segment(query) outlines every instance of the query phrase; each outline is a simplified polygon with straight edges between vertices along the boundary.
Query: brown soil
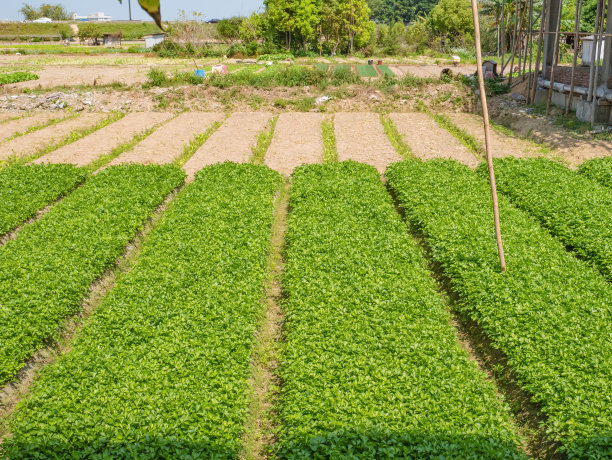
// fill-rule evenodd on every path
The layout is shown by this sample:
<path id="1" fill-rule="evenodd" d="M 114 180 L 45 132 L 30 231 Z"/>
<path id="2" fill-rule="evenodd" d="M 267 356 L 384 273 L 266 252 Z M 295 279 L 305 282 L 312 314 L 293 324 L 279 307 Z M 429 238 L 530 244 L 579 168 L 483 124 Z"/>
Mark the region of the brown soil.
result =
<path id="1" fill-rule="evenodd" d="M 0 124 L 14 117 L 12 114 L 5 113 L 1 113 L 3 114 L 0 114 Z"/>
<path id="2" fill-rule="evenodd" d="M 193 139 L 197 135 L 205 132 L 213 122 L 223 120 L 223 115 L 218 113 L 192 112 L 185 112 L 161 127 L 139 144 L 132 150 L 121 155 L 109 164 L 113 165 L 130 163 L 149 164 L 165 164 L 170 163 L 180 156 L 184 149 Z"/>
<path id="3" fill-rule="evenodd" d="M 337 113 L 335 117 L 335 131 L 337 143 L 338 159 L 342 161 L 350 159 L 375 166 L 381 174 L 393 162 L 402 161 L 401 157 L 394 148 L 386 136 L 378 115 L 373 113 Z"/>
<path id="4" fill-rule="evenodd" d="M 3 144 L 0 156 L 0 160 L 5 160 L 13 156 L 24 157 L 35 154 L 39 150 L 47 146 L 61 141 L 75 130 L 89 128 L 100 122 L 105 118 L 106 114 L 96 113 L 86 113 L 79 116 L 14 139 Z"/>
<path id="5" fill-rule="evenodd" d="M 87 165 L 101 156 L 109 153 L 115 148 L 130 141 L 133 137 L 154 126 L 169 119 L 172 115 L 168 113 L 137 112 L 129 114 L 120 120 L 74 143 L 61 148 L 38 159 L 33 163 L 69 163 L 82 167 Z"/>
<path id="6" fill-rule="evenodd" d="M 257 140 L 257 134 L 264 130 L 273 116 L 269 113 L 259 113 L 234 113 L 206 142 L 191 158 L 183 167 L 189 177 L 193 177 L 197 171 L 208 165 L 226 161 L 241 163 L 248 162 Z"/>
<path id="7" fill-rule="evenodd" d="M 415 113 L 390 114 L 392 120 L 396 125 L 404 141 L 411 149 L 414 155 L 423 160 L 427 160 L 435 158 L 448 158 L 453 159 L 471 167 L 475 167 L 479 164 L 479 160 L 465 147 L 454 137 L 447 131 L 441 128 L 429 115 L 419 112 Z"/>
<path id="8" fill-rule="evenodd" d="M 502 158 L 508 156 L 522 157 L 539 156 L 543 153 L 537 145 L 530 141 L 506 135 L 491 129 L 491 150 L 494 158 Z M 483 146 L 485 142 L 484 127 L 483 121 L 481 117 L 473 114 L 463 113 L 452 113 L 447 115 L 456 125 L 477 139 Z"/>
<path id="9" fill-rule="evenodd" d="M 7 85 L 8 88 L 50 88 L 64 86 L 95 85 L 101 85 L 115 83 L 122 83 L 127 85 L 140 84 L 144 83 L 147 78 L 146 74 L 149 68 L 141 66 L 97 66 L 93 65 L 80 67 L 72 66 L 49 66 L 41 70 L 36 72 L 40 79 L 36 80 Z"/>
<path id="10" fill-rule="evenodd" d="M 31 116 L 10 121 L 9 121 L 0 125 L 0 142 L 17 133 L 25 131 L 35 126 L 43 124 L 54 118 L 62 118 L 66 115 L 62 113 L 42 112 L 36 112 Z M 11 114 L 6 114 L 10 116 Z"/>
<path id="11" fill-rule="evenodd" d="M 454 74 L 472 74 L 476 72 L 477 68 L 475 65 L 461 65 L 456 67 L 447 65 L 394 65 L 389 68 L 398 76 L 403 76 L 407 74 L 411 74 L 418 77 L 427 78 L 439 78 L 443 69 L 450 68 Z"/>
<path id="12" fill-rule="evenodd" d="M 323 144 L 321 123 L 324 115 L 315 113 L 284 113 L 279 116 L 272 142 L 265 158 L 265 164 L 275 170 L 283 174 L 291 174 L 296 167 L 303 164 L 319 163 L 323 161 Z"/>

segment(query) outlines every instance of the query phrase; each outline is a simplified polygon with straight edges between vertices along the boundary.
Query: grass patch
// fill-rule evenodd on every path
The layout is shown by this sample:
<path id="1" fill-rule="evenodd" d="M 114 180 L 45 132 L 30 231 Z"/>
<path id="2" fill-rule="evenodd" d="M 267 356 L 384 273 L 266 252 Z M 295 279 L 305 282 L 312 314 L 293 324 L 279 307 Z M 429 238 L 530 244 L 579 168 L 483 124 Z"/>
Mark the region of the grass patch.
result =
<path id="1" fill-rule="evenodd" d="M 322 72 L 327 73 L 329 70 L 330 66 L 329 64 L 321 63 L 316 65 L 316 68 Z"/>
<path id="2" fill-rule="evenodd" d="M 463 129 L 454 124 L 449 118 L 444 115 L 438 114 L 430 114 L 438 124 L 440 126 L 448 131 L 456 138 L 460 141 L 460 143 L 466 147 L 479 158 L 483 158 L 485 155 L 485 148 L 478 140 Z"/>
<path id="3" fill-rule="evenodd" d="M 410 148 L 404 141 L 395 124 L 389 116 L 381 114 L 380 119 L 387 137 L 397 152 L 405 159 L 411 159 L 415 158 Z"/>
<path id="4" fill-rule="evenodd" d="M 493 121 L 490 121 L 490 124 L 493 129 L 499 133 L 507 136 L 523 140 L 531 143 L 538 147 L 538 148 L 542 154 L 547 155 L 551 153 L 551 149 L 543 143 L 536 142 L 529 138 L 518 134 L 511 129 L 503 125 L 497 123 Z"/>
<path id="5" fill-rule="evenodd" d="M 325 118 L 322 123 L 323 149 L 323 159 L 324 163 L 333 163 L 338 161 L 338 157 L 336 140 L 334 119 L 330 116 Z"/>
<path id="6" fill-rule="evenodd" d="M 384 75 L 390 76 L 391 77 L 395 77 L 395 75 L 391 69 L 386 65 L 381 65 L 377 66 L 378 70 Z"/>
<path id="7" fill-rule="evenodd" d="M 360 77 L 370 78 L 374 78 L 378 77 L 378 72 L 377 74 L 376 70 L 373 65 L 369 65 L 366 64 L 362 65 L 357 65 L 357 72 Z"/>
<path id="8" fill-rule="evenodd" d="M 10 73 L 0 74 L 0 85 L 17 83 L 25 81 L 37 80 L 40 78 L 38 75 L 31 72 L 16 72 Z"/>
<path id="9" fill-rule="evenodd" d="M 215 121 L 205 132 L 195 136 L 189 145 L 185 146 L 183 153 L 174 161 L 174 164 L 179 167 L 183 167 L 186 163 L 195 153 L 210 137 L 215 131 L 217 131 L 223 122 Z"/>
<path id="10" fill-rule="evenodd" d="M 270 122 L 268 128 L 259 134 L 256 145 L 252 150 L 252 154 L 250 162 L 254 164 L 262 164 L 268 149 L 272 141 L 275 130 L 276 124 L 279 116 L 275 116 Z"/>

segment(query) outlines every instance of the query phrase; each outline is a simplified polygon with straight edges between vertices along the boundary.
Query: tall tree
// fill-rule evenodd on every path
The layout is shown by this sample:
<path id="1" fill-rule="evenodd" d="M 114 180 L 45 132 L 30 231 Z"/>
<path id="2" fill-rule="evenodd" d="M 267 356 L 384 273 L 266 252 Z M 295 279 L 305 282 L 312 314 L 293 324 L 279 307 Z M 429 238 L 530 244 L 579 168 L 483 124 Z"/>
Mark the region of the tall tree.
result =
<path id="1" fill-rule="evenodd" d="M 371 10 L 371 18 L 379 23 L 392 24 L 399 22 L 406 24 L 416 21 L 419 17 L 426 16 L 436 4 L 438 0 L 367 0 Z"/>
<path id="2" fill-rule="evenodd" d="M 429 16 L 428 24 L 434 32 L 444 37 L 472 36 L 474 30 L 471 5 L 469 0 L 441 0 L 432 10 Z"/>
<path id="3" fill-rule="evenodd" d="M 264 3 L 268 11 L 272 26 L 285 35 L 285 47 L 290 50 L 295 36 L 298 35 L 304 40 L 311 38 L 314 34 L 315 26 L 318 21 L 318 13 L 315 0 L 266 0 Z"/>
<path id="4" fill-rule="evenodd" d="M 354 51 L 355 37 L 360 34 L 366 31 L 369 23 L 370 8 L 369 7 L 366 0 L 343 0 L 341 4 L 341 13 L 344 24 L 344 28 L 348 34 L 349 42 L 349 48 L 351 55 Z"/>
<path id="5" fill-rule="evenodd" d="M 44 17 L 50 18 L 55 21 L 64 21 L 70 19 L 70 15 L 63 5 L 59 4 L 52 4 L 44 3 L 38 8 L 26 3 L 24 3 L 19 11 L 19 13 L 23 16 L 25 20 L 35 20 Z"/>

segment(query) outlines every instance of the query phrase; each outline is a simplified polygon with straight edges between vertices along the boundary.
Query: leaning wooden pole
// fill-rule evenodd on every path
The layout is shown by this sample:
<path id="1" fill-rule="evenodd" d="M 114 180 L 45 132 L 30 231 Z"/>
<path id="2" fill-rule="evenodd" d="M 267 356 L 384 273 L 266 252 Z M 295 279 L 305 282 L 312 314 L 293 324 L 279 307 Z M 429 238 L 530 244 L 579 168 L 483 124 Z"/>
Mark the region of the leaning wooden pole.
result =
<path id="1" fill-rule="evenodd" d="M 589 85 L 587 99 L 588 103 L 593 101 L 594 82 L 595 72 L 595 64 L 598 59 L 597 51 L 597 37 L 599 29 L 599 24 L 601 13 L 603 8 L 602 4 L 604 0 L 598 0 L 597 5 L 597 11 L 596 16 L 595 27 L 593 37 L 593 43 L 591 56 Z"/>
<path id="2" fill-rule="evenodd" d="M 483 69 L 479 19 L 477 0 L 471 0 L 475 35 L 474 34 L 478 70 L 478 74 L 480 93 L 484 122 L 485 139 L 486 153 L 490 180 L 496 236 L 498 250 L 501 268 L 502 272 L 506 271 L 506 265 L 502 237 L 495 177 L 493 161 L 490 146 L 490 127 L 487 100 L 483 71 Z"/>
<path id="3" fill-rule="evenodd" d="M 534 83 L 528 98 L 528 103 L 533 104 L 535 100 L 535 97 L 537 89 L 539 76 L 540 66 L 542 55 L 544 35 L 544 31 L 547 26 L 546 22 L 547 8 L 547 2 L 548 1 L 544 0 L 542 6 L 542 11 L 540 17 L 540 30 L 538 42 L 538 47 L 537 51 L 536 62 L 534 72 Z"/>
<path id="4" fill-rule="evenodd" d="M 565 112 L 566 119 L 569 115 L 569 114 L 573 100 L 575 85 L 575 75 L 577 66 L 580 35 L 579 37 L 580 29 L 581 18 L 582 4 L 582 0 L 577 0 L 576 7 L 575 18 L 574 51 L 572 70 L 570 85 L 570 90 Z"/>
<path id="5" fill-rule="evenodd" d="M 553 90 L 554 92 L 555 74 L 555 69 L 558 65 L 559 49 L 560 33 L 562 10 L 562 0 L 559 3 L 559 12 L 558 12 L 555 36 L 553 51 L 553 56 L 551 68 L 550 81 L 550 85 L 547 99 L 546 114 L 548 115 L 550 112 Z"/>

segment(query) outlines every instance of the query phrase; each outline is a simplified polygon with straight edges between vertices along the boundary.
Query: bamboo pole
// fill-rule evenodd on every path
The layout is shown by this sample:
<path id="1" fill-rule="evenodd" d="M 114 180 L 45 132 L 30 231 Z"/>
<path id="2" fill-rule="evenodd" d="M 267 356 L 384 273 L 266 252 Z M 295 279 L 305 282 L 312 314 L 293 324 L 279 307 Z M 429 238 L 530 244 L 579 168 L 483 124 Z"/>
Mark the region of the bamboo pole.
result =
<path id="1" fill-rule="evenodd" d="M 529 26 L 528 31 L 527 45 L 529 48 L 529 77 L 531 80 L 532 53 L 533 54 L 533 0 L 529 0 L 530 5 L 529 14 Z M 527 62 L 528 60 L 526 53 L 525 59 L 525 63 L 523 69 L 523 80 L 525 79 Z"/>
<path id="2" fill-rule="evenodd" d="M 515 40 L 517 32 L 518 24 L 518 17 L 515 17 L 514 24 L 514 29 L 512 37 L 512 46 L 510 51 L 511 55 L 505 63 L 503 63 L 503 58 L 502 61 L 502 76 L 504 73 L 504 71 L 510 60 L 514 58 L 515 50 Z M 515 3 L 515 14 L 518 4 L 518 0 L 516 0 Z M 512 70 L 511 68 L 511 72 L 512 74 Z"/>
<path id="3" fill-rule="evenodd" d="M 579 44 L 579 33 L 581 18 L 582 4 L 582 0 L 577 0 L 576 7 L 574 45 L 574 53 L 569 95 L 566 107 L 565 114 L 566 119 L 569 115 L 569 113 L 573 100 L 575 84 L 575 74 L 577 65 Z"/>
<path id="4" fill-rule="evenodd" d="M 534 72 L 534 83 L 531 89 L 528 99 L 528 104 L 533 104 L 535 100 L 535 94 L 537 89 L 539 76 L 540 64 L 542 55 L 543 43 L 544 31 L 546 27 L 547 6 L 547 2 L 548 1 L 544 0 L 542 6 L 542 10 L 540 18 L 540 29 L 538 43 L 538 49 L 536 58 L 536 62 Z"/>
<path id="5" fill-rule="evenodd" d="M 601 14 L 603 0 L 598 0 L 597 5 L 597 10 L 595 26 L 593 37 L 594 39 L 591 56 L 590 71 L 589 85 L 587 99 L 590 103 L 593 99 L 594 75 L 594 67 L 597 56 L 596 43 L 596 39 L 599 28 L 599 22 Z"/>
<path id="6" fill-rule="evenodd" d="M 511 60 L 510 73 L 508 84 L 512 86 L 514 62 L 515 55 L 517 50 L 516 49 L 519 44 L 518 42 L 519 36 L 523 27 L 525 17 L 527 9 L 527 3 L 525 3 L 525 7 L 520 10 L 521 11 L 519 19 L 520 19 L 520 24 L 516 33 L 515 36 L 513 48 L 513 52 Z"/>
<path id="7" fill-rule="evenodd" d="M 501 77 L 503 77 L 504 67 L 503 63 L 505 58 L 505 10 L 506 0 L 502 0 L 501 24 L 501 62 L 502 66 L 501 73 Z"/>
<path id="8" fill-rule="evenodd" d="M 477 0 L 471 0 L 473 16 L 475 36 L 475 42 L 481 103 L 483 112 L 486 151 L 492 197 L 496 237 L 501 269 L 504 273 L 506 270 L 506 266 L 501 229 L 499 210 L 496 186 L 494 168 L 490 146 L 490 127 L 488 110 L 483 70 L 480 31 Z"/>
<path id="9" fill-rule="evenodd" d="M 600 36 L 603 34 L 605 22 L 605 14 L 606 10 L 605 5 L 605 0 L 601 0 L 602 4 L 602 8 L 600 20 L 600 27 L 599 34 L 595 34 L 594 37 L 595 38 L 594 47 L 598 49 L 596 54 L 597 58 L 597 61 L 595 65 L 594 88 L 593 93 L 593 98 L 591 114 L 591 127 L 594 128 L 596 119 L 596 111 L 598 102 L 597 93 L 597 87 L 599 83 L 599 70 L 601 66 L 599 65 L 600 45 L 603 46 L 603 38 Z"/>
<path id="10" fill-rule="evenodd" d="M 554 86 L 555 67 L 558 65 L 559 49 L 560 29 L 561 25 L 562 5 L 562 0 L 560 0 L 559 5 L 559 11 L 557 19 L 555 40 L 553 50 L 553 56 L 551 69 L 550 84 L 547 101 L 546 114 L 548 115 L 550 112 L 551 103 Z"/>

